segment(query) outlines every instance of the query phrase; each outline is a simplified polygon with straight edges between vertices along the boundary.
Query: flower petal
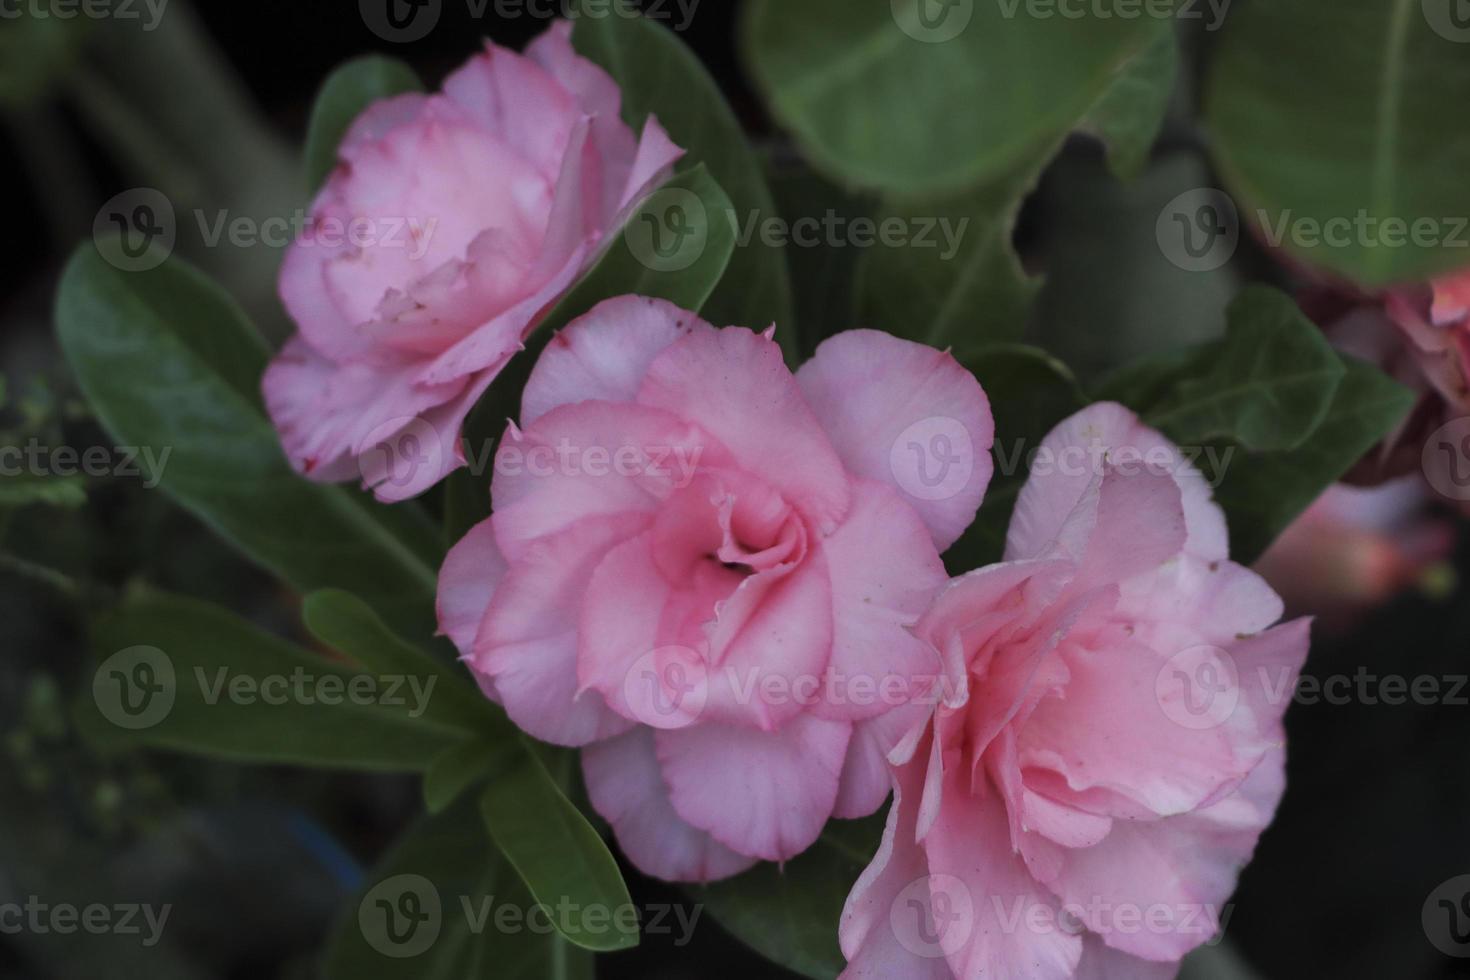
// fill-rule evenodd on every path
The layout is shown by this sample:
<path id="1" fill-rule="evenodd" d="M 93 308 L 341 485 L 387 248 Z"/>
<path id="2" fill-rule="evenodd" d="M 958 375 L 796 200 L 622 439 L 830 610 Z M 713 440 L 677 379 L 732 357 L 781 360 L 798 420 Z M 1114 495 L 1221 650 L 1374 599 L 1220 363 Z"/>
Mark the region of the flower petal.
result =
<path id="1" fill-rule="evenodd" d="M 622 852 L 641 872 L 666 881 L 710 882 L 734 875 L 754 865 L 756 859 L 735 853 L 680 818 L 674 810 L 661 775 L 650 728 L 639 727 L 620 736 L 584 747 L 582 754 L 583 773 L 592 805 L 611 825 Z"/>
<path id="2" fill-rule="evenodd" d="M 850 473 L 892 485 L 923 519 L 940 551 L 952 544 L 973 521 L 993 471 L 990 451 L 995 431 L 988 401 L 977 380 L 947 352 L 871 330 L 848 330 L 824 341 L 796 375 L 802 391 Z"/>

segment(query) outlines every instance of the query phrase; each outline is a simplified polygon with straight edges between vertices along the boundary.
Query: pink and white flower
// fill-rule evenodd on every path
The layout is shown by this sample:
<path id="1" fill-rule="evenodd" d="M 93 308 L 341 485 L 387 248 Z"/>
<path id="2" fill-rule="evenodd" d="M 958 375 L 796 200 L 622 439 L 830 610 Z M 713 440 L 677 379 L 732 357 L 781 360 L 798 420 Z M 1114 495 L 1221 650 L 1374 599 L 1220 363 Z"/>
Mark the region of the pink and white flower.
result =
<path id="1" fill-rule="evenodd" d="M 787 860 L 810 846 L 830 817 L 871 814 L 890 792 L 884 757 L 898 731 L 931 710 L 919 701 L 940 675 L 938 656 L 909 631 L 947 578 L 939 556 L 973 519 L 990 476 L 991 415 L 980 384 L 947 353 L 870 330 L 833 336 L 794 377 L 769 333 L 714 327 L 665 302 L 629 295 L 604 302 L 554 337 L 526 384 L 520 427 L 512 426 L 498 453 L 492 487 L 494 513 L 453 548 L 440 575 L 440 622 L 484 687 L 525 731 L 548 742 L 580 747 L 591 802 L 610 822 L 625 854 L 646 873 L 670 880 L 713 880 L 764 860 Z M 932 432 L 944 453 L 911 462 L 910 442 L 924 455 Z"/>
<path id="2" fill-rule="evenodd" d="M 1101 459 L 1095 472 L 1047 471 L 1028 480 L 1013 515 L 1004 561 L 953 580 L 915 630 L 945 661 L 947 695 L 931 719 L 912 729 L 890 754 L 896 795 L 881 848 L 851 892 L 840 927 L 848 978 L 1169 977 L 1184 954 L 1213 936 L 1226 919 L 1226 900 L 1283 793 L 1283 713 L 1308 647 L 1307 620 L 1276 626 L 1282 603 L 1261 578 L 1228 560 L 1225 522 L 1204 480 L 1171 443 L 1120 406 L 1101 402 L 1064 421 L 1045 439 L 1044 450 Z"/>
<path id="3" fill-rule="evenodd" d="M 619 117 L 620 92 L 608 74 L 572 51 L 569 22 L 560 22 L 533 42 L 523 56 L 492 44 L 446 79 L 441 94 L 404 94 L 376 103 L 357 119 L 340 145 L 338 166 L 312 204 L 308 229 L 289 248 L 280 274 L 280 297 L 301 332 L 287 343 L 263 378 L 265 401 L 292 465 L 314 480 L 337 481 L 358 477 L 383 500 L 402 500 L 422 492 L 464 463 L 460 432 L 465 417 L 549 307 L 586 268 L 621 212 L 664 178 L 681 152 L 651 116 L 638 140 Z"/>

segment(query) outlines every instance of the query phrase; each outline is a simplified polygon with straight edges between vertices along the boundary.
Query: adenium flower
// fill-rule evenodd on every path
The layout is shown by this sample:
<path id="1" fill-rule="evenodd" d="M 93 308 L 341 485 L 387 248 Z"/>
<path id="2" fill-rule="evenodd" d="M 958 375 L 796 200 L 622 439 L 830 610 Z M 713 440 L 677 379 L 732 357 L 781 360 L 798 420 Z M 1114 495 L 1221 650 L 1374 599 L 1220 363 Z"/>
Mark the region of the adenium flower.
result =
<path id="1" fill-rule="evenodd" d="M 981 386 L 947 353 L 865 329 L 833 336 L 794 377 L 769 333 L 714 327 L 665 302 L 631 295 L 605 301 L 552 338 L 525 387 L 520 428 L 512 425 L 496 456 L 492 515 L 454 547 L 440 572 L 440 621 L 489 695 L 528 733 L 548 742 L 580 747 L 591 803 L 611 824 L 624 852 L 643 872 L 669 880 L 712 880 L 807 849 L 830 817 L 871 814 L 890 792 L 883 754 L 896 740 L 895 717 L 920 718 L 931 709 L 918 698 L 938 677 L 938 657 L 909 631 L 946 577 L 939 555 L 973 519 L 991 474 L 992 419 Z"/>
<path id="2" fill-rule="evenodd" d="M 1203 479 L 1169 442 L 1118 404 L 1098 403 L 1063 422 L 1046 438 L 1039 458 L 1099 461 L 1033 472 L 1018 500 L 1002 562 L 957 578 L 941 593 L 915 630 L 945 661 L 944 698 L 931 719 L 910 731 L 891 753 L 895 796 L 880 849 L 850 894 L 840 927 L 848 978 L 1148 978 L 1173 976 L 1180 958 L 1219 930 L 1236 876 L 1275 811 L 1284 782 L 1282 717 L 1308 646 L 1307 620 L 1270 628 L 1283 611 L 1279 599 L 1257 575 L 1227 560 L 1226 524 Z"/>
<path id="3" fill-rule="evenodd" d="M 568 21 L 552 26 L 521 55 L 491 44 L 446 79 L 441 94 L 404 94 L 374 104 L 356 120 L 339 147 L 340 162 L 311 206 L 309 225 L 286 253 L 279 284 L 282 300 L 301 332 L 287 343 L 263 378 L 265 401 L 292 465 L 314 480 L 338 481 L 360 476 L 385 501 L 418 495 L 464 463 L 459 434 L 464 418 L 551 304 L 585 269 L 620 212 L 661 180 L 681 153 L 651 116 L 638 140 L 619 117 L 620 93 L 610 76 L 572 50 Z"/>

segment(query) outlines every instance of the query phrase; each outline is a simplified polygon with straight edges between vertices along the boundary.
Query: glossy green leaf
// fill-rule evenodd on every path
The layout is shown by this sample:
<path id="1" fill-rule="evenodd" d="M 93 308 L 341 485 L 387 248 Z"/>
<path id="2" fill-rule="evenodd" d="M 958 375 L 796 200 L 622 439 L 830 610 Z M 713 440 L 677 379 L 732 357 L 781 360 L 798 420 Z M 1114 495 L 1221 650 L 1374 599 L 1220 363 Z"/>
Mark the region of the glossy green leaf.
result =
<path id="1" fill-rule="evenodd" d="M 1366 285 L 1421 280 L 1467 263 L 1470 210 L 1470 130 L 1460 123 L 1470 102 L 1470 30 L 1458 16 L 1459 0 L 1273 0 L 1245 5 L 1230 15 L 1214 62 L 1207 97 L 1207 113 L 1221 175 L 1266 241 L 1280 244 L 1299 259 Z"/>
<path id="2" fill-rule="evenodd" d="M 145 474 L 185 507 L 261 565 L 302 591 L 335 586 L 352 590 L 399 627 L 419 636 L 434 629 L 433 599 L 442 548 L 435 533 L 412 506 L 383 508 L 351 488 L 310 483 L 291 470 L 265 414 L 258 389 L 269 351 L 231 299 L 204 275 L 175 259 L 148 271 L 124 272 L 108 264 L 90 244 L 77 250 L 62 276 L 56 314 L 59 339 L 71 367 L 96 414 L 119 445 L 151 448 L 162 472 Z"/>
<path id="3" fill-rule="evenodd" d="M 485 741 L 473 740 L 446 749 L 434 759 L 425 773 L 423 789 L 428 812 L 436 814 L 442 812 L 467 792 L 486 778 L 507 760 L 507 747 L 494 745 Z M 510 746 L 510 752 L 520 751 L 521 745 Z"/>
<path id="4" fill-rule="evenodd" d="M 0 508 L 12 508 L 35 504 L 70 509 L 80 507 L 86 503 L 85 481 L 81 477 L 69 476 L 0 476 Z"/>
<path id="5" fill-rule="evenodd" d="M 444 813 L 421 820 L 397 842 L 342 911 L 328 943 L 323 965 L 325 980 L 463 980 L 488 976 L 501 980 L 593 980 L 593 956 L 548 931 L 546 914 L 533 910 L 535 903 L 506 860 L 489 842 L 472 799 L 465 799 Z"/>
<path id="6" fill-rule="evenodd" d="M 937 3 L 932 0 L 856 4 L 841 0 L 812 0 L 797 4 L 772 0 L 750 3 L 744 33 L 745 49 L 755 77 L 776 117 L 793 131 L 812 162 L 834 176 L 857 185 L 926 194 L 954 191 L 1017 172 L 1048 151 L 1088 112 L 1116 77 L 1153 38 L 1157 23 L 1145 18 L 1035 16 L 1023 0 L 994 3 Z"/>
<path id="7" fill-rule="evenodd" d="M 537 756 L 528 750 L 514 758 L 495 778 L 480 797 L 480 810 L 492 837 L 538 901 L 567 911 L 554 919 L 558 931 L 576 945 L 600 952 L 634 947 L 639 942 L 636 926 L 630 930 L 612 912 L 630 905 L 631 899 L 616 863 L 603 840 L 568 799 Z"/>
<path id="8" fill-rule="evenodd" d="M 1345 371 L 1323 421 L 1304 442 L 1288 453 L 1240 453 L 1226 467 L 1215 497 L 1227 514 L 1231 536 L 1231 559 L 1244 563 L 1252 563 L 1301 512 L 1402 421 L 1414 404 L 1415 393 L 1366 363 L 1344 358 Z"/>
<path id="9" fill-rule="evenodd" d="M 781 865 L 765 862 L 733 878 L 688 890 L 696 899 L 704 903 L 722 927 L 775 963 L 814 980 L 833 980 L 845 965 L 837 940 L 837 927 L 849 891 L 876 851 L 883 831 L 884 813 L 875 816 L 855 821 L 831 820 L 816 843 L 803 854 Z"/>
<path id="10" fill-rule="evenodd" d="M 465 740 L 472 731 L 442 723 L 427 713 L 439 680 L 434 674 L 405 674 L 383 678 L 326 659 L 262 631 L 220 607 L 176 596 L 145 594 L 100 617 L 94 628 L 94 647 L 101 661 L 74 710 L 79 727 L 101 747 L 144 746 L 246 762 L 363 770 L 420 771 L 447 748 Z"/>
<path id="11" fill-rule="evenodd" d="M 385 675 L 432 677 L 437 678 L 434 696 L 428 706 L 427 715 L 447 725 L 485 732 L 489 736 L 512 737 L 515 731 L 500 708 L 488 700 L 479 690 L 465 666 L 457 662 L 451 664 L 433 656 L 394 633 L 370 606 L 354 595 L 340 590 L 324 590 L 307 596 L 303 603 L 303 618 L 314 636 L 324 644 L 344 654 L 374 674 Z"/>
<path id="12" fill-rule="evenodd" d="M 857 267 L 858 323 L 937 347 L 954 347 L 959 358 L 990 343 L 1019 340 L 1025 329 L 1028 312 L 1039 283 L 1025 274 L 1012 247 L 1012 230 L 1024 195 L 1034 182 L 1039 166 L 975 192 L 951 198 L 927 198 L 888 202 L 876 217 L 879 242 L 864 252 Z M 888 244 L 883 241 L 884 228 L 893 229 Z"/>
<path id="13" fill-rule="evenodd" d="M 774 322 L 785 328 L 793 317 L 791 278 L 781 249 L 762 242 L 757 225 L 779 217 L 762 169 L 740 124 L 712 78 L 696 56 L 669 30 L 646 19 L 611 16 L 578 18 L 573 34 L 573 44 L 581 54 L 605 68 L 620 85 L 624 118 L 639 132 L 648 114 L 654 114 L 676 144 L 688 151 L 681 169 L 689 163 L 706 165 L 730 199 L 730 208 L 717 214 L 733 237 L 752 234 L 736 248 L 723 281 L 710 298 L 703 315 L 717 325 L 733 324 L 760 329 Z M 778 329 L 777 335 L 791 360 L 795 353 L 795 331 Z"/>
<path id="14" fill-rule="evenodd" d="M 398 60 L 378 55 L 357 57 L 336 68 L 323 84 L 314 101 L 306 139 L 305 160 L 306 184 L 310 193 L 317 192 L 337 163 L 337 149 L 353 121 L 373 102 L 403 93 L 422 91 L 422 82 L 411 68 Z"/>
<path id="15" fill-rule="evenodd" d="M 1179 66 L 1178 44 L 1171 21 L 1162 21 L 1154 25 L 1154 36 L 1124 67 L 1089 113 L 1081 128 L 1102 138 L 1107 147 L 1110 168 L 1119 178 L 1133 178 L 1142 172 L 1166 114 Z"/>
<path id="16" fill-rule="evenodd" d="M 1194 446 L 1214 439 L 1228 439 L 1254 451 L 1290 450 L 1312 436 L 1324 419 L 1346 369 L 1317 326 L 1308 320 L 1289 296 L 1267 287 L 1250 287 L 1240 293 L 1228 308 L 1226 338 L 1203 348 L 1162 400 L 1148 408 L 1143 420 L 1169 435 L 1177 444 Z"/>

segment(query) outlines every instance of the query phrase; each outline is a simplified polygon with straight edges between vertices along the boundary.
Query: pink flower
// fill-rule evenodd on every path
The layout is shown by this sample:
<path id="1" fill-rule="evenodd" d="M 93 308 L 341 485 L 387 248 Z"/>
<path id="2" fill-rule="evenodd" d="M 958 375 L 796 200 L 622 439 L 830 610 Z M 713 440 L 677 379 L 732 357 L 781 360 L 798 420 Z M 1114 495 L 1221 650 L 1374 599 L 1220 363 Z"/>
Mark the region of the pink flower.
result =
<path id="1" fill-rule="evenodd" d="M 766 860 L 790 859 L 812 843 L 829 817 L 873 813 L 890 791 L 884 758 L 900 716 L 922 717 L 929 709 L 916 700 L 938 677 L 938 658 L 908 631 L 946 578 L 939 555 L 973 519 L 990 476 L 991 416 L 980 385 L 949 354 L 873 331 L 850 331 L 828 340 L 794 377 L 769 333 L 711 326 L 663 301 L 627 296 L 604 302 L 556 336 L 535 367 L 524 393 L 521 430 L 512 426 L 497 456 L 492 486 L 494 513 L 451 550 L 440 576 L 440 623 L 490 693 L 527 732 L 550 743 L 586 747 L 582 757 L 589 794 L 631 860 L 647 873 L 670 880 L 713 880 Z"/>
<path id="2" fill-rule="evenodd" d="M 880 850 L 852 890 L 840 925 L 848 977 L 1140 978 L 1172 976 L 1179 958 L 1223 927 L 1237 871 L 1247 861 L 1283 790 L 1282 716 L 1308 645 L 1305 619 L 1268 630 L 1282 612 L 1279 599 L 1257 575 L 1228 561 L 1225 523 L 1202 478 L 1169 442 L 1116 404 L 1099 403 L 1063 422 L 1045 439 L 1013 515 L 1004 562 L 955 579 L 923 617 L 916 632 L 943 656 L 946 666 L 945 697 L 931 720 L 912 729 L 891 754 L 896 795 Z"/>
<path id="3" fill-rule="evenodd" d="M 554 25 L 520 55 L 491 44 L 448 78 L 440 95 L 401 95 L 372 105 L 353 125 L 339 149 L 340 163 L 312 205 L 308 227 L 286 252 L 279 293 L 301 333 L 289 341 L 264 376 L 264 397 L 291 463 L 314 480 L 336 481 L 360 475 L 382 500 L 403 500 L 425 490 L 464 463 L 459 435 L 464 418 L 551 304 L 585 269 L 621 211 L 664 177 L 681 152 L 651 116 L 639 141 L 619 117 L 620 94 L 610 76 L 572 51 L 569 22 Z"/>

